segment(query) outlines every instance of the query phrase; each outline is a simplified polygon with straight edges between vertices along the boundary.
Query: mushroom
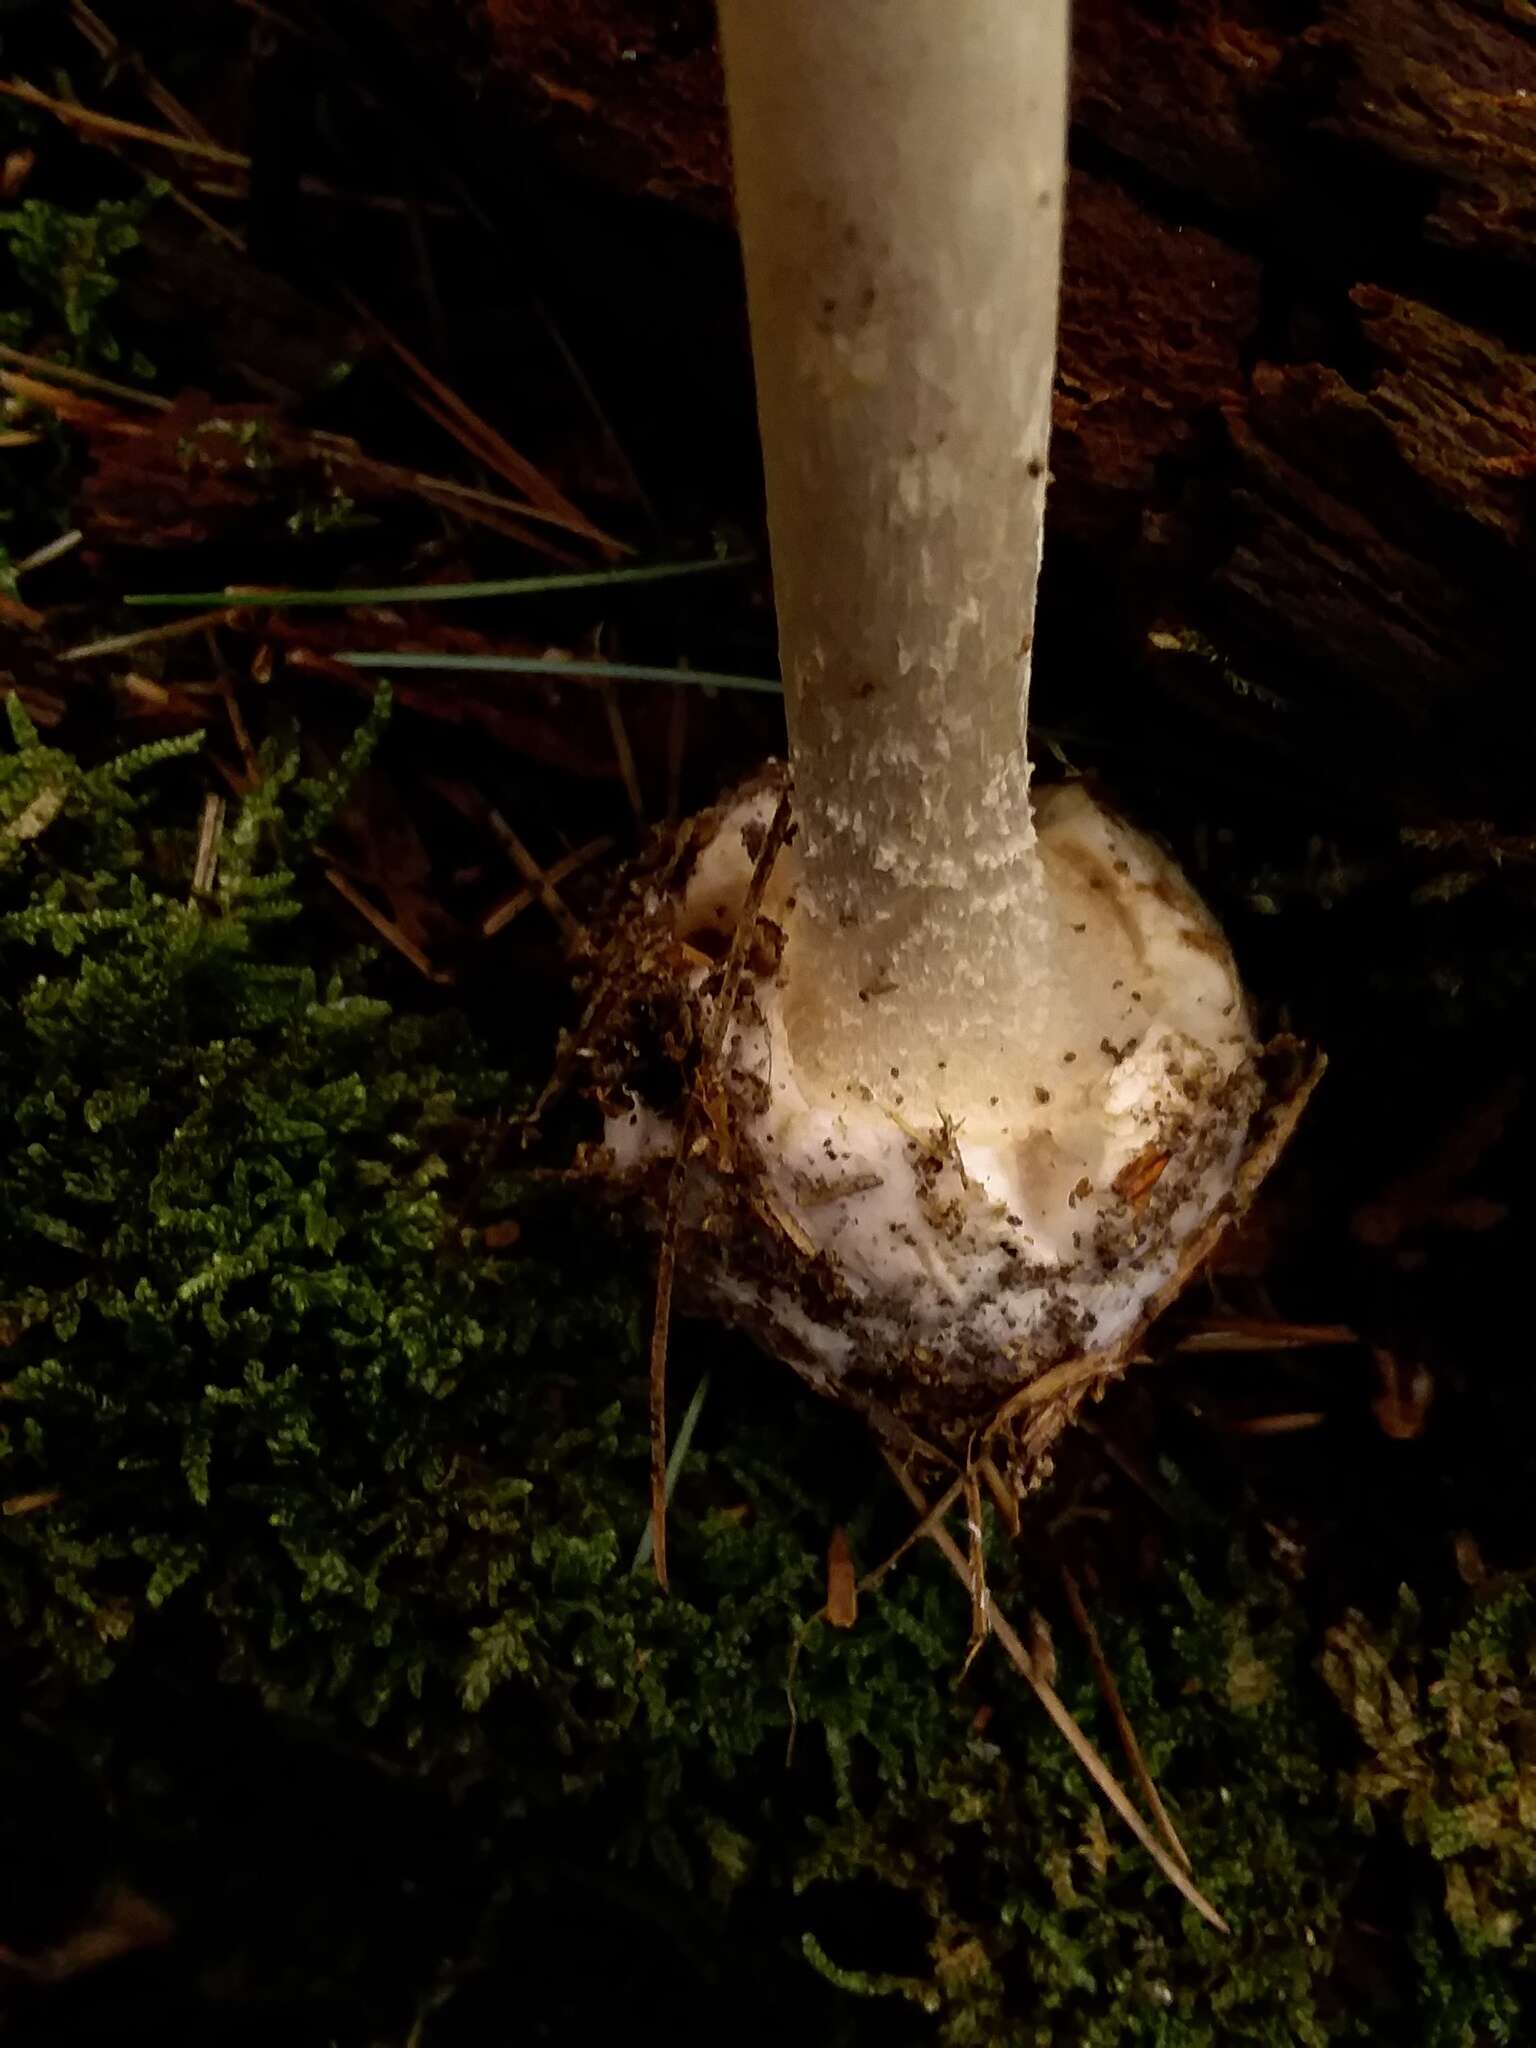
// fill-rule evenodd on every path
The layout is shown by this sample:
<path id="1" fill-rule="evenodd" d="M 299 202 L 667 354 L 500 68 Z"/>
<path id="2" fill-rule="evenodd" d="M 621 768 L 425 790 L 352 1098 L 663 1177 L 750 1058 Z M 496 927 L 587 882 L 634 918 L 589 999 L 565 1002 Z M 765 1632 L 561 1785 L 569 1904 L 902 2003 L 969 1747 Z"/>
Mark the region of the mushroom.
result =
<path id="1" fill-rule="evenodd" d="M 1225 938 L 1169 857 L 1074 782 L 1032 796 L 1025 730 L 1031 643 L 1045 504 L 1065 164 L 1067 0 L 720 0 L 724 56 L 767 485 L 791 760 L 693 826 L 684 858 L 638 883 L 627 931 L 629 1051 L 667 1005 L 644 959 L 685 991 L 664 1037 L 710 1100 L 688 1139 L 680 1264 L 694 1302 L 738 1322 L 828 1390 L 970 1418 L 1068 1361 L 1123 1352 L 1233 1203 L 1264 1094 L 1248 1007 Z M 614 1067 L 605 1086 L 609 1164 L 653 1190 L 679 1147 L 678 1119 Z M 789 844 L 759 857 L 788 783 L 794 812 Z M 751 920 L 739 983 L 720 965 L 744 912 Z"/>

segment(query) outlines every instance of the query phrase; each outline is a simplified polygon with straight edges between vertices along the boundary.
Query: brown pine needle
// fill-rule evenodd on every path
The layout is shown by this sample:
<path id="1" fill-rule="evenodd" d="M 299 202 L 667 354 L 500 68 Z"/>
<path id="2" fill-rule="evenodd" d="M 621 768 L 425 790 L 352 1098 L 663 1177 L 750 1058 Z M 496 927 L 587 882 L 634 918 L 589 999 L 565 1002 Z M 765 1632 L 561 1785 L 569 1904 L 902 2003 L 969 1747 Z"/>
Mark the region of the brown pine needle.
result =
<path id="1" fill-rule="evenodd" d="M 662 1591 L 668 1590 L 666 1543 L 666 1364 L 678 1241 L 692 1149 L 706 1091 L 716 1072 L 736 1005 L 742 973 L 770 875 L 790 828 L 790 800 L 787 792 L 781 796 L 756 861 L 753 876 L 736 925 L 710 1021 L 708 1033 L 685 1108 L 670 1176 L 666 1211 L 660 1247 L 650 1357 L 651 1511 L 654 1568 Z"/>
<path id="2" fill-rule="evenodd" d="M 545 883 L 556 885 L 610 851 L 615 843 L 611 837 L 600 837 L 567 854 L 543 871 Z M 493 938 L 539 898 L 539 889 L 530 883 L 495 907 L 481 922 L 482 937 Z"/>
<path id="3" fill-rule="evenodd" d="M 670 701 L 667 740 L 667 773 L 666 818 L 670 825 L 680 817 L 682 783 L 687 739 L 688 699 L 687 692 L 680 689 L 673 692 Z"/>
<path id="4" fill-rule="evenodd" d="M 620 775 L 636 825 L 643 831 L 645 824 L 645 808 L 635 757 L 617 697 L 611 682 L 599 681 L 598 688 L 603 703 Z"/>
<path id="5" fill-rule="evenodd" d="M 262 778 L 259 759 L 241 711 L 236 690 L 227 678 L 222 678 L 218 686 L 230 726 L 244 765 L 248 788 L 255 789 L 261 784 Z"/>
<path id="6" fill-rule="evenodd" d="M 51 542 L 45 544 L 14 564 L 13 574 L 18 577 L 50 565 L 66 556 L 82 543 L 83 533 L 77 527 L 61 535 Z"/>
<path id="7" fill-rule="evenodd" d="M 619 545 L 593 523 L 539 470 L 430 369 L 357 295 L 347 289 L 342 296 L 418 382 L 433 403 L 422 406 L 471 453 L 542 508 L 560 515 L 565 524 L 608 551 L 619 552 Z"/>
<path id="8" fill-rule="evenodd" d="M 350 465 L 395 487 L 415 492 L 467 518 L 488 514 L 500 515 L 507 524 L 517 523 L 518 531 L 514 536 L 533 546 L 534 539 L 522 530 L 522 522 L 551 526 L 559 530 L 585 535 L 585 522 L 539 505 L 514 499 L 454 480 L 416 471 L 369 457 L 351 444 L 344 444 L 337 452 Z M 582 566 L 578 558 L 545 546 L 545 551 L 571 567 Z M 618 552 L 629 553 L 633 550 L 615 544 Z M 311 441 L 318 447 L 322 437 L 314 436 Z"/>
<path id="9" fill-rule="evenodd" d="M 1086 1606 L 1077 1581 L 1071 1570 L 1063 1565 L 1061 1575 L 1069 1609 L 1085 1643 L 1102 1694 L 1114 1722 L 1125 1756 L 1144 1800 L 1172 1854 L 1187 1873 L 1193 1866 L 1156 1786 L 1120 1694 L 1118 1685 L 1103 1649 L 1097 1628 Z"/>
<path id="10" fill-rule="evenodd" d="M 987 1485 L 997 1509 L 1003 1519 L 1011 1537 L 1017 1540 L 1021 1533 L 1021 1520 L 1018 1497 L 1002 1478 L 990 1455 L 984 1455 L 975 1461 L 977 1469 Z"/>
<path id="11" fill-rule="evenodd" d="M 1014 1629 L 989 1595 L 989 1620 L 992 1633 L 1028 1684 L 1090 1778 L 1166 1878 L 1207 1923 L 1223 1934 L 1231 1932 L 1228 1924 L 1149 1827 L 1051 1685 L 1043 1677 Z M 970 1590 L 971 1572 L 965 1556 L 946 1527 L 938 1523 L 929 1530 L 930 1539 L 939 1548 L 963 1586 Z M 914 1510 L 926 1516 L 929 1510 L 921 1491 L 897 1458 L 882 1449 L 882 1454 Z"/>
<path id="12" fill-rule="evenodd" d="M 559 926 L 568 941 L 574 944 L 582 938 L 582 926 L 553 886 L 554 875 L 540 866 L 517 833 L 498 812 L 492 810 L 489 815 L 490 824 L 515 865 Z"/>
<path id="13" fill-rule="evenodd" d="M 0 95 L 13 98 L 52 115 L 66 123 L 99 135 L 155 146 L 167 151 L 246 171 L 250 170 L 250 157 L 189 136 L 174 134 L 126 121 L 48 95 L 26 82 L 20 81 L 0 82 Z"/>
<path id="14" fill-rule="evenodd" d="M 209 144 L 213 143 L 213 136 L 182 103 L 155 78 L 140 55 L 124 46 L 108 26 L 83 0 L 71 0 L 70 11 L 73 24 L 103 60 L 115 69 L 127 71 L 156 110 L 183 136 Z"/>
<path id="15" fill-rule="evenodd" d="M 191 885 L 193 899 L 209 896 L 215 880 L 226 809 L 225 799 L 214 791 L 205 795 Z"/>
<path id="16" fill-rule="evenodd" d="M 1311 1411 L 1292 1411 L 1226 1419 L 1212 1416 L 1208 1418 L 1218 1430 L 1229 1435 L 1263 1437 L 1303 1433 L 1322 1426 L 1329 1420 L 1328 1411 L 1315 1410 Z"/>
<path id="17" fill-rule="evenodd" d="M 61 662 L 74 662 L 127 652 L 200 633 L 210 627 L 227 625 L 235 615 L 231 610 L 224 610 L 200 615 L 172 623 L 83 644 L 64 651 L 56 657 Z"/>
<path id="18" fill-rule="evenodd" d="M 17 349 L 7 344 L 0 344 L 0 363 L 9 364 L 44 382 L 52 381 L 166 413 L 173 409 L 173 402 L 165 397 L 126 386 L 92 373 Z"/>
<path id="19" fill-rule="evenodd" d="M 385 942 L 398 952 L 429 981 L 441 985 L 452 981 L 452 974 L 434 968 L 428 956 L 396 924 L 381 911 L 336 867 L 327 867 L 326 879 L 330 886 L 369 923 Z"/>
<path id="20" fill-rule="evenodd" d="M 971 1630 L 961 1674 L 964 1679 L 990 1634 L 991 1603 L 985 1568 L 984 1535 L 981 1513 L 980 1487 L 975 1465 L 969 1465 L 962 1476 L 968 1539 L 967 1576 L 971 1605 Z"/>
<path id="21" fill-rule="evenodd" d="M 1302 1324 L 1267 1318 L 1230 1316 L 1209 1318 L 1180 1336 L 1173 1348 L 1181 1353 L 1282 1351 L 1298 1349 L 1348 1346 L 1360 1343 L 1357 1332 L 1341 1324 Z"/>

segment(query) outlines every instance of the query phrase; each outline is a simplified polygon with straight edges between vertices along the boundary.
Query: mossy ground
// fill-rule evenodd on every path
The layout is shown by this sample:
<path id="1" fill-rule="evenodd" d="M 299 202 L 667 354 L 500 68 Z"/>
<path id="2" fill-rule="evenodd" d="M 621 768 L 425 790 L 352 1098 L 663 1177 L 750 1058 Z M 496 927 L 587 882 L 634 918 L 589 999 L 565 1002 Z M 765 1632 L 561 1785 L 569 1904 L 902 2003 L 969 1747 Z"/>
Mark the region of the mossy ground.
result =
<path id="1" fill-rule="evenodd" d="M 1442 1650 L 1410 1602 L 1385 1629 L 1340 1616 L 1321 1648 L 1304 1576 L 1259 1519 L 1238 1530 L 1167 1469 L 1144 1564 L 1101 1583 L 1107 1648 L 1150 1763 L 1230 1938 L 1204 1927 L 1105 1816 L 1050 1726 L 1004 1666 L 965 1667 L 967 1603 L 922 1552 L 900 1565 L 846 1633 L 815 1624 L 832 1525 L 870 1562 L 900 1538 L 902 1518 L 860 1433 L 742 1356 L 721 1359 L 674 1508 L 672 1598 L 634 1565 L 648 1499 L 639 1362 L 646 1287 L 619 1247 L 494 1155 L 527 1078 L 494 1072 L 464 1026 L 401 1015 L 370 990 L 365 960 L 319 960 L 303 902 L 304 851 L 359 756 L 318 782 L 278 747 L 225 829 L 215 886 L 189 894 L 199 771 L 186 742 L 164 741 L 88 768 L 42 743 L 13 697 L 14 742 L 0 775 L 0 938 L 12 973 L 0 1025 L 0 1096 L 16 1142 L 6 1183 L 3 1599 L 18 1700 L 10 1757 L 94 1817 L 49 1851 L 66 1896 L 110 1875 L 171 1911 L 183 2022 L 284 2026 L 321 2039 L 472 2039 L 493 1995 L 518 2002 L 532 2029 L 610 2024 L 617 1996 L 666 1999 L 671 2032 L 703 2035 L 741 1998 L 766 2039 L 793 2023 L 858 2034 L 862 1994 L 874 2028 L 964 2044 L 1319 2042 L 1371 2034 L 1381 2009 L 1418 2042 L 1512 2039 L 1528 1945 L 1531 1602 L 1520 1587 L 1478 1601 Z M 1066 1698 L 1107 1749 L 1114 1738 L 1048 1576 L 1049 1540 L 1019 1550 L 994 1533 L 991 1586 L 1007 1610 L 1055 1612 Z M 511 1989 L 530 1928 L 555 1911 L 600 1958 L 616 1943 L 629 1976 L 569 1961 Z M 300 1877 L 279 1882 L 251 1787 L 298 1775 L 276 1797 Z M 1394 1927 L 1362 1929 L 1359 1887 L 1383 1864 L 1402 1897 Z"/>
<path id="2" fill-rule="evenodd" d="M 480 945 L 492 810 L 549 859 L 591 831 L 623 839 L 628 811 L 601 706 L 576 694 L 486 702 L 446 682 L 374 713 L 324 658 L 346 639 L 435 645 L 420 613 L 289 633 L 251 620 L 91 669 L 58 661 L 67 645 L 144 625 L 121 593 L 238 581 L 391 582 L 525 558 L 399 500 L 332 521 L 324 475 L 278 458 L 314 428 L 394 433 L 377 362 L 338 384 L 346 321 L 316 337 L 291 310 L 231 351 L 210 268 L 207 304 L 159 319 L 167 194 L 28 111 L 6 143 L 39 163 L 4 217 L 9 343 L 158 391 L 270 388 L 261 434 L 139 475 L 100 423 L 9 401 L 28 443 L 6 507 L 14 561 L 85 518 L 77 555 L 17 581 L 0 792 L 0 1101 L 8 1137 L 0 1242 L 0 1767 L 5 1783 L 0 1965 L 13 2037 L 443 2044 L 606 2035 L 644 2019 L 673 2038 L 1180 2048 L 1366 2040 L 1476 2048 L 1530 2034 L 1532 1937 L 1531 1411 L 1511 1250 L 1530 1215 L 1519 1091 L 1468 1119 L 1525 1043 L 1529 853 L 1516 821 L 1386 830 L 1373 812 L 1343 844 L 1282 813 L 1181 815 L 1166 759 L 1126 771 L 1218 895 L 1258 985 L 1334 1053 L 1334 1072 L 1283 1186 L 1202 1310 L 1354 1324 L 1364 1344 L 1166 1359 L 1099 1408 L 1019 1542 L 990 1528 L 989 1583 L 1007 1613 L 1054 1639 L 1061 1692 L 1107 1756 L 1116 1739 L 1058 1585 L 1063 1561 L 1082 1579 L 1148 1761 L 1229 1938 L 1194 1917 L 1101 1808 L 1014 1674 L 988 1651 L 966 1672 L 969 1605 L 931 1549 L 909 1553 L 843 1632 L 817 1623 L 835 1528 L 865 1570 L 899 1544 L 911 1520 L 861 1429 L 714 1332 L 680 1330 L 671 1366 L 674 1413 L 710 1378 L 671 1512 L 671 1598 L 636 1563 L 647 1514 L 645 1263 L 548 1173 L 566 1133 L 524 1154 L 515 1123 L 547 1074 L 567 973 L 549 923 Z M 642 653 L 758 668 L 767 616 L 736 593 L 629 616 L 540 612 L 518 647 L 624 633 Z M 172 1941 L 49 1981 L 61 1942 L 112 1917 L 114 1896 L 152 1900 Z M 708 790 L 773 741 L 772 712 L 699 706 L 685 774 Z M 664 786 L 675 713 L 666 692 L 626 709 L 642 789 Z M 453 989 L 377 949 L 327 879 L 339 872 Z M 5 56 L 56 83 L 59 24 L 18 9 Z M 716 516 L 702 464 L 666 511 L 690 541 Z M 215 871 L 193 886 L 208 795 L 225 798 Z M 589 442 L 565 456 L 597 499 L 615 487 Z M 1288 1436 L 1239 1433 L 1276 1415 L 1321 1419 Z M 173 51 L 172 84 L 193 93 L 199 63 Z M 476 646 L 508 630 L 478 612 Z"/>

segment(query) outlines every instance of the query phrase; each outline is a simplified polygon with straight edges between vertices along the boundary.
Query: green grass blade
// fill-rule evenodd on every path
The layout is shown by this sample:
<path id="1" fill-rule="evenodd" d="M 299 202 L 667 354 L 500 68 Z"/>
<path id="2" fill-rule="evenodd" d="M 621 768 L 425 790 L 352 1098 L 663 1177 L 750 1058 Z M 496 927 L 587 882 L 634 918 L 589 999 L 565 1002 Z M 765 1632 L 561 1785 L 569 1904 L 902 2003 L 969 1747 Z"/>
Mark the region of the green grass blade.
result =
<path id="1" fill-rule="evenodd" d="M 665 1478 L 665 1502 L 670 1507 L 681 1467 L 688 1453 L 709 1387 L 710 1375 L 707 1369 L 701 1377 L 682 1420 L 668 1461 Z M 632 1570 L 638 1573 L 648 1564 L 652 1556 L 653 1532 L 651 1522 L 648 1518 L 632 1564 Z"/>
<path id="2" fill-rule="evenodd" d="M 407 653 L 343 652 L 330 657 L 360 670 L 522 675 L 558 677 L 589 677 L 710 687 L 779 695 L 782 687 L 778 679 L 652 665 L 582 659 L 565 660 L 557 656 L 524 657 L 495 655 L 471 656 Z"/>
<path id="3" fill-rule="evenodd" d="M 676 562 L 488 581 L 325 590 L 232 588 L 214 592 L 141 593 L 126 595 L 125 605 L 138 609 L 229 606 L 236 603 L 254 609 L 344 608 L 349 606 L 406 603 L 443 603 L 593 589 L 607 589 L 673 580 L 747 566 L 754 559 L 746 554 L 691 562 Z"/>

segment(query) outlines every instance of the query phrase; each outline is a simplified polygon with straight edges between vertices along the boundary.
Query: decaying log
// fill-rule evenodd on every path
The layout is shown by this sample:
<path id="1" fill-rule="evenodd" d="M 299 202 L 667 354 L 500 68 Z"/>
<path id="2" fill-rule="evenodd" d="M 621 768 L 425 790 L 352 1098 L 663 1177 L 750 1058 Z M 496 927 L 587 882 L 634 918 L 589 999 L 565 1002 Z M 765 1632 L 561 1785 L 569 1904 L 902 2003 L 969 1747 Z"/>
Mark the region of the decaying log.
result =
<path id="1" fill-rule="evenodd" d="M 1402 727 L 1429 739 L 1477 714 L 1520 734 L 1517 696 L 1529 659 L 1528 603 L 1536 564 L 1536 4 L 1531 0 L 1329 0 L 1304 9 L 1272 0 L 1079 0 L 1076 34 L 1075 168 L 1068 225 L 1051 519 L 1116 578 L 1140 625 L 1171 616 L 1206 633 L 1248 674 L 1336 699 L 1358 717 L 1387 704 Z M 730 182 L 709 0 L 486 0 L 504 89 L 560 156 L 594 179 L 726 222 Z"/>

